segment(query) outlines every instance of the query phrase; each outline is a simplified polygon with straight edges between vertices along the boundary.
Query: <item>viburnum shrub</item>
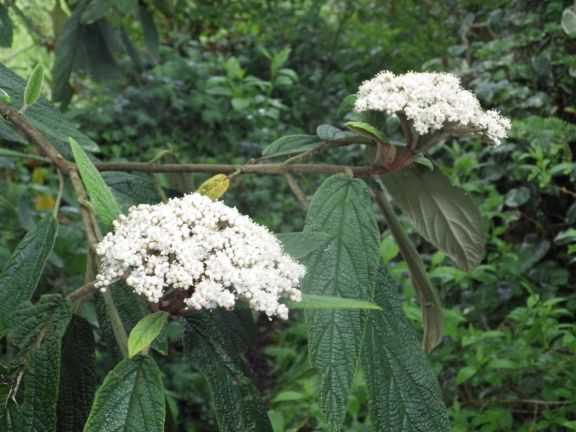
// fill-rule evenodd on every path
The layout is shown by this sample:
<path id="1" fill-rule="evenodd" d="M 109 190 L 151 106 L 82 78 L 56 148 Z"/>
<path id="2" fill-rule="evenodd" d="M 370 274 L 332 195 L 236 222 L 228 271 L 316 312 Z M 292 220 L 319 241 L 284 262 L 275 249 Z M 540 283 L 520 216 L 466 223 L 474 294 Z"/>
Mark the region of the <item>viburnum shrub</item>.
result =
<path id="1" fill-rule="evenodd" d="M 244 354 L 251 349 L 238 334 L 262 312 L 269 320 L 289 318 L 290 311 L 302 309 L 308 331 L 309 359 L 318 377 L 318 395 L 324 424 L 329 431 L 341 430 L 355 373 L 360 370 L 367 384 L 372 428 L 377 431 L 449 431 L 450 427 L 441 392 L 425 353 L 442 342 L 442 310 L 439 297 L 427 276 L 424 263 L 399 222 L 394 204 L 419 235 L 450 257 L 456 267 L 469 271 L 483 260 L 486 226 L 471 197 L 451 184 L 425 153 L 447 139 L 474 136 L 496 144 L 505 139 L 511 123 L 494 111 L 484 111 L 475 96 L 463 88 L 455 75 L 411 72 L 400 76 L 385 71 L 360 86 L 346 131 L 329 125 L 319 125 L 316 134 L 284 136 L 267 146 L 260 157 L 243 165 L 178 164 L 97 161 L 98 146 L 64 120 L 41 96 L 43 70 L 36 69 L 27 83 L 0 65 L 0 83 L 6 94 L 0 103 L 2 135 L 28 141 L 42 154 L 40 161 L 52 167 L 60 177 L 60 193 L 53 212 L 31 229 L 15 250 L 0 279 L 0 333 L 10 348 L 12 363 L 2 374 L 2 431 L 164 431 L 166 404 L 162 373 L 156 361 L 163 355 L 184 355 L 207 380 L 214 413 L 221 431 L 273 431 L 266 405 L 250 377 Z M 221 200 L 236 176 L 269 175 L 284 177 L 307 216 L 302 231 L 275 235 Z M 58 225 L 69 223 L 75 206 L 82 222 L 87 245 L 85 284 L 77 288 L 59 287 L 35 296 L 35 291 L 58 234 Z M 217 174 L 191 193 L 169 198 L 158 183 L 161 198 L 155 203 L 137 203 L 138 198 L 121 189 L 107 171 L 121 172 L 124 180 L 142 183 L 145 175 L 180 172 Z M 384 230 L 391 233 L 405 259 L 423 316 L 422 338 L 403 314 L 399 286 L 382 263 L 378 246 Z M 101 383 L 94 376 L 95 335 L 116 362 Z M 365 163 L 358 165 L 324 163 L 321 159 L 344 147 L 363 156 Z M 299 185 L 300 177 L 310 174 L 327 175 L 310 198 Z M 183 342 L 171 341 L 181 349 L 165 349 L 167 324 L 183 329 Z M 396 121 L 404 139 L 389 139 L 384 131 L 387 121 Z M 95 329 L 85 306 L 95 303 L 98 325 Z M 37 155 L 14 152 L 13 156 L 39 159 Z"/>

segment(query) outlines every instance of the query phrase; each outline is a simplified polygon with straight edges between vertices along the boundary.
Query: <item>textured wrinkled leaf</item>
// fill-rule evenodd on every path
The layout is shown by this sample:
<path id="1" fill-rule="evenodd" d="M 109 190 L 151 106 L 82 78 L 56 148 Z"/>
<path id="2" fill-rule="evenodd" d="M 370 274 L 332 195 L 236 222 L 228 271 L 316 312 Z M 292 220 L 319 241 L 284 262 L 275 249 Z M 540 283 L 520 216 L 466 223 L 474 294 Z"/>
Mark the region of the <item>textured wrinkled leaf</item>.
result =
<path id="1" fill-rule="evenodd" d="M 301 302 L 286 302 L 290 309 L 367 309 L 382 309 L 377 305 L 368 301 L 345 298 L 341 297 L 307 294 L 303 294 Z"/>
<path id="2" fill-rule="evenodd" d="M 467 271 L 471 270 L 482 261 L 485 253 L 485 245 L 487 236 L 486 225 L 474 201 L 462 190 L 451 185 L 450 181 L 438 170 L 431 171 L 424 167 L 414 166 L 399 172 L 385 175 L 382 180 L 396 203 L 413 225 L 419 234 L 435 246 L 443 251 L 461 268 Z"/>
<path id="3" fill-rule="evenodd" d="M 153 180 L 150 175 L 142 174 L 134 174 L 119 172 L 103 172 L 101 174 L 106 184 L 109 186 L 117 200 L 121 205 L 124 210 L 133 205 L 142 203 L 151 204 L 155 204 L 160 200 Z"/>
<path id="4" fill-rule="evenodd" d="M 576 9 L 566 8 L 563 13 L 561 24 L 563 29 L 565 33 L 572 37 L 576 37 Z"/>
<path id="5" fill-rule="evenodd" d="M 207 196 L 213 200 L 217 200 L 223 196 L 228 189 L 230 185 L 230 180 L 228 176 L 224 174 L 218 174 L 211 177 L 205 181 L 197 188 L 196 192 L 203 195 Z"/>
<path id="6" fill-rule="evenodd" d="M 22 382 L 22 400 L 15 430 L 19 432 L 57 432 L 57 406 L 60 388 L 60 369 L 62 339 L 71 317 L 67 302 L 60 295 L 48 295 L 42 297 L 36 305 L 32 305 L 21 308 L 16 315 L 19 319 L 19 325 L 10 333 L 10 339 L 25 357 L 25 367 Z"/>
<path id="7" fill-rule="evenodd" d="M 8 12 L 8 7 L 3 4 L 0 4 L 0 47 L 6 48 L 10 48 L 12 44 L 13 40 L 13 24 Z"/>
<path id="8" fill-rule="evenodd" d="M 297 259 L 304 257 L 314 251 L 321 248 L 329 246 L 329 243 L 334 240 L 333 236 L 329 234 L 321 232 L 311 232 L 307 233 L 299 232 L 293 233 L 284 233 L 276 235 L 283 245 L 284 251 L 288 254 Z"/>
<path id="9" fill-rule="evenodd" d="M 66 331 L 63 341 L 61 371 L 60 394 L 58 405 L 58 432 L 76 432 L 81 431 L 88 417 L 97 384 L 95 357 L 95 344 L 94 335 L 90 324 L 81 317 L 74 315 Z"/>
<path id="10" fill-rule="evenodd" d="M 41 64 L 37 64 L 27 81 L 25 89 L 24 98 L 24 102 L 25 106 L 30 106 L 37 102 L 41 95 L 43 82 L 44 82 L 44 69 Z"/>
<path id="11" fill-rule="evenodd" d="M 92 152 L 98 151 L 98 147 L 95 142 L 80 132 L 55 108 L 42 96 L 38 101 L 27 109 L 26 113 L 26 117 L 33 127 L 41 131 L 46 138 L 66 157 L 71 156 L 68 143 L 68 138 L 72 137 L 85 149 Z M 4 89 L 11 97 L 13 106 L 21 106 L 23 102 L 24 91 L 26 82 L 20 77 L 2 64 L 0 64 L 0 88 Z M 2 119 L 0 119 L 0 136 L 15 142 L 25 142 L 17 132 L 15 132 L 12 126 Z"/>
<path id="12" fill-rule="evenodd" d="M 382 307 L 383 311 L 367 311 L 367 326 L 362 353 L 362 365 L 369 392 L 369 406 L 373 431 L 416 432 L 448 432 L 450 428 L 447 411 L 442 399 L 442 394 L 435 376 L 426 356 L 419 347 L 419 342 L 413 329 L 402 311 L 398 286 L 383 267 L 379 271 L 373 300 Z"/>
<path id="13" fill-rule="evenodd" d="M 205 313 L 197 316 L 188 318 L 188 324 L 185 339 L 185 351 L 187 355 L 206 380 L 210 390 L 212 402 L 220 432 L 272 432 L 272 428 L 263 403 L 254 384 L 249 377 L 250 375 L 236 346 L 222 326 L 218 314 Z"/>
<path id="14" fill-rule="evenodd" d="M 29 231 L 16 248 L 0 277 L 0 335 L 4 334 L 9 328 L 15 324 L 13 317 L 18 308 L 28 302 L 31 298 L 42 274 L 45 264 L 54 244 L 57 232 L 57 224 L 53 216 L 47 216 Z"/>
<path id="15" fill-rule="evenodd" d="M 306 220 L 304 234 L 324 232 L 333 237 L 325 246 L 315 249 L 301 259 L 307 269 L 302 288 L 304 293 L 309 294 L 335 296 L 363 300 L 369 299 L 374 277 L 379 261 L 379 233 L 368 188 L 363 181 L 342 175 L 336 175 L 325 180 L 312 199 Z M 306 311 L 310 359 L 320 376 L 320 406 L 333 431 L 339 431 L 345 416 L 348 397 L 354 374 L 358 363 L 363 332 L 363 312 L 358 310 L 332 310 L 328 311 Z"/>
<path id="16" fill-rule="evenodd" d="M 132 359 L 126 359 L 120 362 L 106 377 L 103 383 L 97 391 L 90 415 L 83 430 L 85 432 L 143 431 L 150 432 L 163 432 L 165 420 L 165 398 L 161 372 L 154 360 L 147 356 L 138 356 Z"/>
<path id="17" fill-rule="evenodd" d="M 94 208 L 95 214 L 104 226 L 111 226 L 113 221 L 120 215 L 121 211 L 120 207 L 113 194 L 96 168 L 82 148 L 78 144 L 72 137 L 70 141 L 72 152 L 82 179 Z"/>
<path id="18" fill-rule="evenodd" d="M 160 310 L 159 312 L 148 315 L 138 322 L 130 333 L 128 344 L 129 357 L 131 358 L 143 351 L 148 349 L 152 343 L 160 334 L 167 322 L 169 314 Z"/>
<path id="19" fill-rule="evenodd" d="M 321 142 L 317 136 L 309 135 L 288 135 L 280 138 L 268 145 L 261 153 L 265 156 L 282 156 L 301 152 L 312 149 L 320 145 Z"/>

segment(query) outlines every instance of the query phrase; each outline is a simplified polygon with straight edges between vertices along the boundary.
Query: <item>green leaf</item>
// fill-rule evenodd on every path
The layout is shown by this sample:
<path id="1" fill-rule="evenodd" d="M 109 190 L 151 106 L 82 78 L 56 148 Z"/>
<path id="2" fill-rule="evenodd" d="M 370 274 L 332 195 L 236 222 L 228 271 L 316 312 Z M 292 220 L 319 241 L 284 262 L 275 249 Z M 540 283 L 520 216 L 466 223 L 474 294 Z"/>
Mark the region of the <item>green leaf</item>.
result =
<path id="1" fill-rule="evenodd" d="M 438 170 L 431 171 L 424 167 L 414 166 L 398 172 L 385 175 L 382 180 L 396 203 L 417 230 L 425 239 L 444 252 L 463 270 L 470 271 L 481 262 L 485 254 L 485 245 L 487 236 L 485 223 L 477 207 L 473 201 L 464 191 L 451 185 L 447 177 Z"/>
<path id="2" fill-rule="evenodd" d="M 143 203 L 150 204 L 155 204 L 159 202 L 160 198 L 157 192 L 154 180 L 148 175 L 139 173 L 135 174 L 120 172 L 103 172 L 101 174 L 105 182 L 109 187 L 120 204 L 123 210 L 127 210 L 130 206 Z"/>
<path id="3" fill-rule="evenodd" d="M 126 359 L 120 362 L 107 376 L 97 392 L 89 417 L 83 430 L 85 432 L 140 431 L 153 432 L 164 432 L 165 414 L 165 398 L 161 372 L 156 363 L 150 356 L 138 356 L 132 359 Z"/>
<path id="4" fill-rule="evenodd" d="M 21 354 L 25 356 L 25 367 L 22 382 L 22 400 L 17 421 L 18 427 L 14 429 L 20 432 L 57 432 L 57 406 L 60 388 L 61 356 L 62 339 L 71 317 L 67 302 L 60 295 L 46 295 L 35 305 L 26 306 L 20 309 L 16 315 L 18 319 L 18 326 L 10 333 L 10 340 L 18 347 Z"/>
<path id="5" fill-rule="evenodd" d="M 378 142 L 386 142 L 386 139 L 383 133 L 373 126 L 367 123 L 363 122 L 353 121 L 355 122 L 348 122 L 344 125 L 352 131 L 357 133 L 361 135 L 374 140 Z"/>
<path id="6" fill-rule="evenodd" d="M 71 156 L 68 143 L 69 137 L 73 137 L 87 151 L 94 152 L 99 150 L 97 144 L 85 135 L 78 131 L 75 126 L 71 123 L 42 96 L 36 103 L 27 109 L 26 113 L 26 117 L 33 127 L 39 130 L 58 150 L 63 156 L 67 158 Z M 4 89 L 9 95 L 12 100 L 12 106 L 22 106 L 26 82 L 20 77 L 2 64 L 0 64 L 0 88 Z M 2 119 L 0 119 L 0 136 L 13 141 L 22 143 L 26 141 L 14 129 L 10 124 Z M 55 76 L 53 81 L 57 81 Z"/>
<path id="7" fill-rule="evenodd" d="M 414 330 L 402 312 L 401 301 L 397 285 L 382 266 L 377 278 L 374 300 L 384 311 L 367 311 L 367 328 L 362 351 L 362 364 L 369 393 L 369 406 L 373 431 L 416 432 L 448 432 L 450 428 L 447 412 L 442 399 L 442 394 L 433 371 L 425 355 L 421 350 Z"/>
<path id="8" fill-rule="evenodd" d="M 326 124 L 318 126 L 316 133 L 318 138 L 323 141 L 331 141 L 350 137 L 355 135 L 351 133 L 343 131 L 333 126 Z"/>
<path id="9" fill-rule="evenodd" d="M 413 244 L 411 240 L 402 227 L 386 195 L 376 195 L 385 219 L 403 257 L 409 269 L 411 281 L 416 292 L 421 307 L 424 327 L 423 347 L 428 353 L 441 342 L 443 331 L 443 325 L 442 308 L 438 293 L 428 277 L 423 261 Z M 384 187 L 380 182 L 380 187 Z"/>
<path id="10" fill-rule="evenodd" d="M 255 432 L 272 432 L 272 427 L 264 405 L 255 386 L 249 377 L 249 373 L 237 348 L 223 327 L 218 315 L 207 313 L 203 313 L 187 319 L 188 324 L 184 341 L 185 350 L 186 354 L 207 381 L 210 391 L 212 402 L 220 432 L 250 431 Z"/>
<path id="11" fill-rule="evenodd" d="M 565 33 L 571 37 L 576 37 L 576 11 L 571 8 L 566 8 L 562 15 L 562 19 L 561 24 L 563 29 Z"/>
<path id="12" fill-rule="evenodd" d="M 153 15 L 147 4 L 140 2 L 138 7 L 139 9 L 139 16 L 142 27 L 144 38 L 144 42 L 147 49 L 151 56 L 155 59 L 157 59 L 159 54 L 159 47 L 160 41 L 158 31 L 154 19 Z"/>
<path id="13" fill-rule="evenodd" d="M 288 135 L 280 138 L 268 145 L 262 152 L 263 156 L 280 156 L 307 151 L 320 145 L 321 143 L 317 136 L 309 135 Z"/>
<path id="14" fill-rule="evenodd" d="M 505 197 L 505 203 L 508 207 L 512 207 L 514 208 L 519 207 L 527 203 L 530 199 L 531 194 L 530 189 L 524 186 L 519 187 L 511 189 L 507 193 Z"/>
<path id="15" fill-rule="evenodd" d="M 113 0 L 92 0 L 88 5 L 81 15 L 81 19 L 80 20 L 82 24 L 90 24 L 108 16 L 113 9 Z"/>
<path id="16" fill-rule="evenodd" d="M 56 43 L 53 69 L 52 72 L 53 84 L 52 88 L 53 100 L 59 102 L 68 103 L 73 95 L 69 84 L 70 77 L 73 71 L 80 63 L 81 57 L 84 53 L 83 47 L 84 29 L 82 23 L 83 16 L 87 11 L 88 7 L 94 3 L 84 0 L 76 5 L 72 14 L 66 21 L 61 34 Z"/>
<path id="17" fill-rule="evenodd" d="M 374 276 L 379 263 L 379 233 L 368 188 L 363 181 L 342 175 L 336 175 L 325 180 L 312 199 L 307 216 L 304 234 L 309 236 L 323 231 L 333 238 L 322 247 L 314 249 L 301 259 L 308 270 L 303 283 L 303 293 L 308 294 L 334 296 L 367 301 L 372 290 Z M 361 342 L 364 330 L 363 312 L 359 310 L 328 310 L 324 311 L 306 311 L 308 330 L 309 351 L 312 364 L 320 373 L 320 405 L 323 413 L 329 422 L 331 432 L 340 430 L 346 411 L 348 397 L 354 374 L 359 361 Z"/>
<path id="18" fill-rule="evenodd" d="M 131 358 L 143 351 L 147 351 L 152 343 L 160 334 L 166 324 L 169 317 L 168 313 L 161 311 L 149 315 L 140 320 L 132 330 L 129 337 L 128 344 L 129 357 Z"/>
<path id="19" fill-rule="evenodd" d="M 81 431 L 88 417 L 97 385 L 94 335 L 91 325 L 81 317 L 74 315 L 67 329 L 63 340 L 61 372 L 60 393 L 58 404 L 58 432 L 76 432 Z"/>
<path id="20" fill-rule="evenodd" d="M 121 209 L 112 192 L 103 179 L 99 172 L 83 150 L 73 138 L 70 138 L 70 144 L 75 161 L 94 208 L 95 214 L 103 225 L 107 227 L 111 226 L 113 221 L 120 215 Z"/>
<path id="21" fill-rule="evenodd" d="M 288 307 L 291 309 L 382 309 L 377 305 L 368 301 L 366 301 L 339 297 L 308 294 L 303 294 L 301 302 L 287 302 Z"/>
<path id="22" fill-rule="evenodd" d="M 28 302 L 31 298 L 42 274 L 48 257 L 53 247 L 57 233 L 57 224 L 53 216 L 47 216 L 30 230 L 17 246 L 0 277 L 0 336 L 15 324 L 13 317 L 18 308 Z"/>
<path id="23" fill-rule="evenodd" d="M 0 4 L 0 47 L 6 48 L 10 48 L 12 46 L 13 38 L 13 24 L 11 19 L 9 15 L 8 7 L 3 4 Z"/>
<path id="24" fill-rule="evenodd" d="M 334 240 L 334 236 L 321 232 L 311 232 L 309 233 L 298 232 L 294 233 L 284 233 L 276 235 L 283 245 L 284 251 L 288 254 L 297 259 L 302 258 L 320 248 L 328 246 L 328 243 Z"/>
<path id="25" fill-rule="evenodd" d="M 41 95 L 42 91 L 42 87 L 44 79 L 44 69 L 41 64 L 37 64 L 33 70 L 26 84 L 24 96 L 24 106 L 27 107 L 32 105 L 37 102 Z"/>

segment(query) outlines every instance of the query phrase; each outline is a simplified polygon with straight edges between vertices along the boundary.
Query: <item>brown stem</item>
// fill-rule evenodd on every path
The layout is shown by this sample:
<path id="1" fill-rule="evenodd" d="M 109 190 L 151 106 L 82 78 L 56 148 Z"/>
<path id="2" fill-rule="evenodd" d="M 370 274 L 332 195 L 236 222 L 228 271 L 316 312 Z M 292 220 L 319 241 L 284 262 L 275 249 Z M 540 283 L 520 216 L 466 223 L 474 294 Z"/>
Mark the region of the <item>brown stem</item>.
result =
<path id="1" fill-rule="evenodd" d="M 291 174 L 287 173 L 285 177 L 290 188 L 292 192 L 295 196 L 304 210 L 308 209 L 308 199 L 296 180 Z"/>
<path id="2" fill-rule="evenodd" d="M 279 175 L 284 175 L 288 173 L 317 174 L 333 174 L 346 173 L 351 171 L 355 177 L 369 177 L 375 175 L 381 175 L 391 171 L 383 167 L 369 166 L 354 166 L 323 164 L 294 164 L 286 165 L 282 163 L 247 165 L 215 164 L 155 164 L 136 162 L 127 162 L 125 163 L 97 163 L 96 166 L 100 171 L 114 171 L 160 173 L 188 172 L 191 173 L 217 173 L 230 174 L 239 171 L 244 174 Z"/>

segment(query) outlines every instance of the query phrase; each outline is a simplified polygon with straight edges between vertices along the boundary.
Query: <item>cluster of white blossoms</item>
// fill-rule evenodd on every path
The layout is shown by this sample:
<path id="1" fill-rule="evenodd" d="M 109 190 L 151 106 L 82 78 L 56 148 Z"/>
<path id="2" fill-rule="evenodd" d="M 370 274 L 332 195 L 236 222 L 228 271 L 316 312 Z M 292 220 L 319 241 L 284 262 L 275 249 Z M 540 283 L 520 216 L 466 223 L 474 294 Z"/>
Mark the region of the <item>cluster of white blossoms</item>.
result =
<path id="1" fill-rule="evenodd" d="M 506 137 L 511 125 L 509 120 L 503 117 L 495 110 L 484 111 L 475 95 L 463 88 L 459 79 L 455 75 L 444 73 L 417 73 L 413 72 L 400 75 L 396 75 L 388 71 L 382 71 L 372 79 L 364 82 L 360 87 L 355 105 L 355 111 L 360 112 L 372 110 L 385 112 L 390 115 L 397 114 L 403 114 L 412 124 L 418 134 L 423 135 L 447 128 L 457 133 L 475 133 L 484 135 L 498 145 Z"/>
<path id="2" fill-rule="evenodd" d="M 306 269 L 283 252 L 281 245 L 277 239 L 269 230 L 232 208 L 197 193 L 193 193 L 155 205 L 138 205 L 130 208 L 128 215 L 119 217 L 114 223 L 114 230 L 105 236 L 96 249 L 101 261 L 101 268 L 96 280 L 96 286 L 104 290 L 117 278 L 126 278 L 126 284 L 153 303 L 157 303 L 169 292 L 180 289 L 186 293 L 185 303 L 189 309 L 233 308 L 237 301 L 246 301 L 252 309 L 266 313 L 269 317 L 278 316 L 284 319 L 288 318 L 288 307 L 280 302 L 282 298 L 300 302 L 302 294 L 298 288 Z"/>

